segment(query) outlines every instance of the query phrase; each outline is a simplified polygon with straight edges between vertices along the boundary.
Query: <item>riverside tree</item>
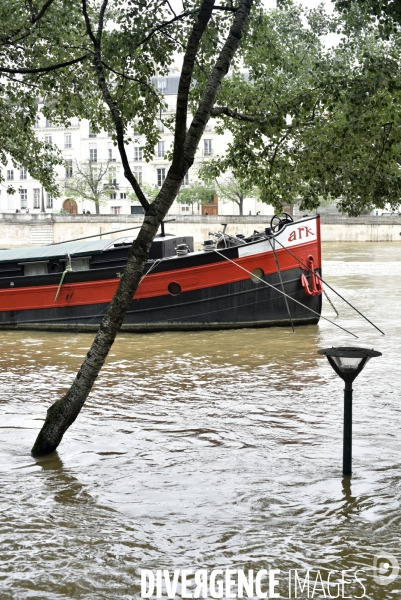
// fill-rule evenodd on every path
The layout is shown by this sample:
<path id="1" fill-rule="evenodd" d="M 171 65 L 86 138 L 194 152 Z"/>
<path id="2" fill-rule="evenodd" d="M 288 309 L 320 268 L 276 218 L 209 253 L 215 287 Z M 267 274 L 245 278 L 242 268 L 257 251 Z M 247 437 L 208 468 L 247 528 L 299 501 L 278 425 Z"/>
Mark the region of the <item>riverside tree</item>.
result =
<path id="1" fill-rule="evenodd" d="M 68 174 L 64 182 L 64 191 L 65 195 L 70 196 L 79 200 L 93 202 L 95 206 L 96 215 L 100 213 L 100 205 L 107 202 L 110 196 L 116 188 L 116 179 L 115 162 L 107 161 L 89 161 L 81 163 L 77 161 L 68 165 L 67 164 Z"/>
<path id="2" fill-rule="evenodd" d="M 244 200 L 247 198 L 259 199 L 260 195 L 258 190 L 253 183 L 251 178 L 236 177 L 231 173 L 226 173 L 222 174 L 220 165 L 224 158 L 219 158 L 209 162 L 205 161 L 200 170 L 200 174 L 213 180 L 215 185 L 215 189 L 219 197 L 224 202 L 232 202 L 238 205 L 239 215 L 243 216 L 244 204 Z M 220 177 L 217 175 L 223 175 Z"/>
<path id="3" fill-rule="evenodd" d="M 274 11 L 262 12 L 252 21 L 243 50 L 243 62 L 223 84 L 220 98 L 227 104 L 213 109 L 212 114 L 221 117 L 222 128 L 231 130 L 233 138 L 226 155 L 210 161 L 216 175 L 230 171 L 239 179 L 250 179 L 259 188 L 262 200 L 281 208 L 281 201 L 292 203 L 295 197 L 301 198 L 301 209 L 314 209 L 323 201 L 337 201 L 340 211 L 356 215 L 375 206 L 383 209 L 388 203 L 395 209 L 401 196 L 401 178 L 399 164 L 401 145 L 401 124 L 398 110 L 401 86 L 400 35 L 392 30 L 383 41 L 378 23 L 367 15 L 360 2 L 354 2 L 346 13 L 329 17 L 322 8 L 310 10 L 297 6 L 289 0 Z M 328 33 L 337 33 L 338 43 L 330 49 L 324 45 Z"/>
<path id="4" fill-rule="evenodd" d="M 213 201 L 214 196 L 216 192 L 215 187 L 208 181 L 203 182 L 199 181 L 197 182 L 193 182 L 188 185 L 182 186 L 179 193 L 176 198 L 177 202 L 190 205 L 197 204 L 207 204 Z"/>
<path id="5" fill-rule="evenodd" d="M 203 132 L 210 117 L 222 82 L 232 63 L 244 35 L 254 1 L 240 0 L 235 4 L 219 4 L 213 0 L 186 2 L 182 12 L 175 12 L 169 2 L 124 2 L 103 0 L 100 5 L 82 0 L 80 4 L 81 18 L 77 26 L 82 35 L 74 40 L 75 47 L 87 57 L 85 79 L 80 91 L 80 79 L 76 80 L 76 91 L 68 91 L 68 83 L 75 83 L 74 69 L 50 72 L 47 76 L 47 93 L 44 100 L 53 119 L 66 118 L 73 115 L 83 116 L 90 109 L 92 128 L 101 127 L 113 132 L 113 138 L 119 150 L 124 172 L 145 212 L 144 222 L 129 252 L 127 264 L 114 297 L 100 326 L 94 341 L 69 391 L 48 409 L 45 422 L 32 449 L 33 455 L 38 456 L 49 453 L 57 448 L 65 432 L 77 417 L 111 348 L 142 275 L 152 241 L 163 219 L 179 191 L 185 175 L 191 166 Z M 163 97 L 157 93 L 151 83 L 151 76 L 166 74 L 178 47 L 184 52 L 178 90 L 171 166 L 156 199 L 150 204 L 131 170 L 124 147 L 129 142 L 128 127 L 135 118 L 137 130 L 147 138 L 143 154 L 150 156 L 158 139 L 156 118 L 163 105 Z M 61 101 L 54 103 L 54 92 L 57 88 L 62 90 Z M 187 114 L 191 102 L 193 111 L 192 121 L 187 128 Z"/>
<path id="6" fill-rule="evenodd" d="M 44 45 L 40 48 L 42 38 L 50 33 L 48 28 L 47 15 L 49 6 L 52 2 L 35 3 L 15 2 L 11 0 L 3 0 L 0 4 L 0 146 L 0 165 L 5 166 L 11 156 L 15 168 L 25 167 L 33 177 L 41 181 L 46 190 L 53 194 L 57 194 L 57 185 L 53 167 L 62 162 L 62 157 L 53 147 L 37 139 L 35 133 L 35 125 L 37 117 L 37 107 L 41 86 L 37 78 L 45 73 L 50 64 L 45 58 Z M 61 11 L 60 6 L 54 7 L 53 16 L 54 22 L 58 21 L 60 29 L 68 30 L 69 26 L 66 17 L 66 11 Z M 51 55 L 52 67 L 62 64 L 66 66 L 75 60 L 74 51 L 64 52 L 61 61 L 58 56 Z M 14 191 L 11 184 L 7 182 L 9 193 Z M 0 171 L 0 183 L 4 182 Z"/>
<path id="7" fill-rule="evenodd" d="M 321 42 L 327 31 L 340 26 L 328 18 L 321 9 L 305 13 L 288 1 L 280 9 L 266 14 L 256 0 L 240 0 L 219 4 L 213 0 L 188 0 L 179 11 L 169 1 L 83 0 L 30 2 L 5 0 L 0 9 L 3 13 L 1 71 L 10 80 L 10 95 L 17 111 L 24 90 L 29 111 L 24 123 L 30 140 L 34 141 L 34 94 L 42 96 L 45 114 L 55 123 L 68 124 L 70 117 L 89 118 L 93 132 L 100 128 L 112 133 L 112 138 L 119 151 L 125 175 L 145 212 L 143 225 L 130 250 L 127 265 L 117 291 L 69 391 L 48 409 L 46 420 L 31 452 L 41 456 L 56 449 L 64 434 L 77 417 L 110 350 L 140 280 L 154 235 L 176 196 L 191 165 L 209 117 L 215 117 L 221 130 L 230 129 L 234 138 L 220 167 L 241 179 L 251 178 L 265 200 L 279 205 L 278 195 L 286 201 L 300 195 L 306 208 L 315 206 L 320 195 L 337 197 L 342 193 L 344 207 L 357 213 L 374 200 L 381 205 L 400 185 L 398 166 L 400 128 L 385 118 L 398 92 L 397 40 L 382 46 L 371 24 L 350 25 L 349 17 L 342 26 L 348 44 L 328 52 Z M 164 105 L 163 95 L 152 85 L 152 77 L 166 75 L 179 49 L 183 55 L 175 117 L 173 121 L 174 139 L 170 169 L 156 198 L 151 203 L 131 170 L 125 150 L 132 124 L 145 140 L 143 147 L 144 159 L 152 157 L 159 135 L 156 122 Z M 47 165 L 33 171 L 25 164 L 32 174 L 44 183 Z M 6 150 L 18 162 L 18 152 L 10 142 Z M 7 91 L 2 87 L 2 103 L 7 104 Z M 187 127 L 188 110 L 193 119 Z"/>

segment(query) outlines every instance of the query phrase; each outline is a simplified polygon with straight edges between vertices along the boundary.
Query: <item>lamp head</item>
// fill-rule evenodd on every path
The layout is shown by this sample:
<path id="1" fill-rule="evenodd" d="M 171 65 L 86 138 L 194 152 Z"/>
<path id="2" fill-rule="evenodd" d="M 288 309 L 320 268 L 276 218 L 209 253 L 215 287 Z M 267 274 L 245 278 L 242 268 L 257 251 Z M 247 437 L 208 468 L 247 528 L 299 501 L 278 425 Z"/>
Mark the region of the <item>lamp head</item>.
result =
<path id="1" fill-rule="evenodd" d="M 380 352 L 364 348 L 354 347 L 342 347 L 334 348 L 319 350 L 318 353 L 326 356 L 330 364 L 337 374 L 345 381 L 350 383 L 356 378 L 370 359 L 370 358 L 383 355 Z"/>

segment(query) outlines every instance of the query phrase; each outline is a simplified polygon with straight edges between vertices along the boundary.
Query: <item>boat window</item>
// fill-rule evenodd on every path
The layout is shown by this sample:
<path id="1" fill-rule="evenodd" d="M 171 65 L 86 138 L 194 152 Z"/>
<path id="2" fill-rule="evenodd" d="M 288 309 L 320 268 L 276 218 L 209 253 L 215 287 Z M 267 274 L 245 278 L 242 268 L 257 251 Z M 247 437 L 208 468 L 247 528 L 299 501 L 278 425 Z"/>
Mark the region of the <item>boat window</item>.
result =
<path id="1" fill-rule="evenodd" d="M 79 259 L 72 259 L 71 264 L 73 272 L 74 271 L 89 270 L 89 258 L 81 258 Z"/>
<path id="2" fill-rule="evenodd" d="M 264 271 L 262 269 L 258 268 L 257 268 L 252 271 L 251 278 L 252 282 L 257 283 L 257 284 L 262 282 L 259 280 L 262 279 L 264 275 Z"/>
<path id="3" fill-rule="evenodd" d="M 24 275 L 27 276 L 34 276 L 46 274 L 48 273 L 48 269 L 47 267 L 48 261 L 39 261 L 41 262 L 23 263 Z"/>
<path id="4" fill-rule="evenodd" d="M 57 262 L 52 262 L 49 267 L 49 271 L 52 273 L 58 273 L 61 269 L 62 268 L 60 264 Z"/>
<path id="5" fill-rule="evenodd" d="M 175 282 L 171 282 L 168 286 L 168 290 L 171 295 L 175 296 L 180 294 L 181 292 L 181 286 L 179 283 Z"/>

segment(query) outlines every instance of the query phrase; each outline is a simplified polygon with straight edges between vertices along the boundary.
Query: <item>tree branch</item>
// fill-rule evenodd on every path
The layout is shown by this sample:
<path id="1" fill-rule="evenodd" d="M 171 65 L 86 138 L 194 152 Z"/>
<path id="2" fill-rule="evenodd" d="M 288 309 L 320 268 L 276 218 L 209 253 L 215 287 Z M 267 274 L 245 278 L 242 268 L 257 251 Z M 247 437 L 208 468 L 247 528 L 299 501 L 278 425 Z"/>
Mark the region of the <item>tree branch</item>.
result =
<path id="1" fill-rule="evenodd" d="M 34 24 L 38 22 L 44 15 L 45 13 L 54 1 L 55 0 L 47 0 L 37 15 L 33 15 L 31 21 L 32 24 Z"/>
<path id="2" fill-rule="evenodd" d="M 186 11 L 168 21 L 165 21 L 159 25 L 154 28 L 144 39 L 137 43 L 137 48 L 146 43 L 156 32 L 160 31 L 166 27 L 177 21 L 181 20 L 186 17 L 197 13 L 199 11 L 197 10 L 193 11 Z"/>
<path id="3" fill-rule="evenodd" d="M 273 165 L 276 159 L 279 147 L 285 140 L 289 135 L 292 128 L 289 128 L 289 129 L 279 140 L 275 146 L 272 159 L 271 158 L 268 176 L 269 183 L 271 183 L 271 179 L 273 170 Z"/>
<path id="4" fill-rule="evenodd" d="M 29 6 L 31 14 L 30 23 L 31 25 L 35 25 L 39 20 L 41 20 L 49 8 L 54 2 L 56 0 L 47 0 L 38 13 L 35 15 L 33 11 L 33 7 L 32 2 L 29 2 Z M 21 32 L 23 28 L 22 27 L 10 33 L 10 40 Z"/>
<path id="5" fill-rule="evenodd" d="M 97 40 L 94 35 L 92 29 L 90 22 L 89 17 L 87 10 L 87 7 L 86 0 L 82 0 L 82 10 L 85 22 L 88 35 L 96 49 L 97 47 Z"/>
<path id="6" fill-rule="evenodd" d="M 175 17 L 177 17 L 177 16 L 170 3 L 169 0 L 166 0 L 166 2 L 170 10 Z"/>
<path id="7" fill-rule="evenodd" d="M 215 178 L 215 182 L 217 186 L 220 190 L 223 197 L 225 197 L 224 196 L 228 198 L 239 205 L 239 200 L 232 197 L 232 195 L 220 185 L 217 178 Z M 236 194 L 234 191 L 234 195 Z"/>
<path id="8" fill-rule="evenodd" d="M 89 56 L 85 55 L 75 59 L 62 63 L 34 69 L 15 69 L 3 67 L 0 67 L 0 72 L 6 73 L 17 74 L 28 74 L 43 73 L 52 71 L 76 64 L 88 58 Z"/>
<path id="9" fill-rule="evenodd" d="M 227 107 L 214 107 L 211 111 L 211 117 L 215 117 L 219 116 L 223 114 L 234 119 L 247 122 L 256 123 L 261 120 L 242 113 L 239 113 L 236 109 L 232 110 Z"/>
<path id="10" fill-rule="evenodd" d="M 124 175 L 131 185 L 139 201 L 147 213 L 149 209 L 150 205 L 131 170 L 125 149 L 124 138 L 124 130 L 123 121 L 119 110 L 115 102 L 112 97 L 107 83 L 102 60 L 101 45 L 101 40 L 104 22 L 104 18 L 108 2 L 108 0 L 103 0 L 98 22 L 97 39 L 91 33 L 89 20 L 86 7 L 86 0 L 82 0 L 82 7 L 85 19 L 88 24 L 87 27 L 88 35 L 90 36 L 94 46 L 94 52 L 93 63 L 97 73 L 98 85 L 105 101 L 108 106 L 115 125 L 117 143 L 124 171 Z"/>
<path id="11" fill-rule="evenodd" d="M 120 72 L 114 69 L 108 64 L 103 60 L 102 59 L 102 64 L 111 72 L 120 77 L 127 80 L 135 82 L 142 86 L 147 88 L 149 92 L 153 94 L 155 97 L 159 98 L 159 97 L 153 86 L 146 81 L 128 75 Z"/>
<path id="12" fill-rule="evenodd" d="M 184 164 L 185 173 L 193 163 L 195 152 L 210 116 L 223 79 L 227 73 L 233 57 L 237 49 L 242 38 L 245 25 L 248 19 L 253 2 L 253 0 L 241 0 L 235 15 L 234 20 L 225 43 L 218 57 L 210 75 L 208 81 L 197 110 L 187 134 L 185 142 L 184 152 L 189 157 Z"/>
<path id="13" fill-rule="evenodd" d="M 187 128 L 188 100 L 191 82 L 197 54 L 201 39 L 211 18 L 214 5 L 214 0 L 203 0 L 198 15 L 197 21 L 194 25 L 188 40 L 187 48 L 184 57 L 177 95 L 176 122 L 173 155 L 172 169 L 178 168 L 181 171 L 184 146 L 186 140 Z M 178 176 L 184 176 L 185 172 Z"/>
<path id="14" fill-rule="evenodd" d="M 231 7 L 227 6 L 215 6 L 213 10 L 218 10 L 235 13 L 238 9 L 232 6 Z"/>
<path id="15" fill-rule="evenodd" d="M 99 15 L 98 29 L 97 34 L 97 40 L 100 46 L 103 27 L 105 14 L 108 3 L 108 0 L 103 0 Z"/>

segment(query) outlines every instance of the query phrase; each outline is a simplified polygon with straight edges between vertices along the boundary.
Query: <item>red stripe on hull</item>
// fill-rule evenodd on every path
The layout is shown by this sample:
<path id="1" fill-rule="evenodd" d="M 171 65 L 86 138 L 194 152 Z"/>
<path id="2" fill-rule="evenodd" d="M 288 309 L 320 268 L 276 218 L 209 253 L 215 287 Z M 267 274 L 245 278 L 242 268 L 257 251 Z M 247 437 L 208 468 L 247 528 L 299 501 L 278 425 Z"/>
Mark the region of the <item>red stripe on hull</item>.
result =
<path id="1" fill-rule="evenodd" d="M 58 285 L 41 286 L 0 290 L 0 312 L 62 307 L 107 303 L 111 301 L 119 283 L 119 278 L 71 284 L 66 283 L 62 285 L 57 301 L 53 302 L 58 289 Z M 227 259 L 220 262 L 208 264 L 202 266 L 150 274 L 145 276 L 133 299 L 143 299 L 168 295 L 168 285 L 172 282 L 179 283 L 183 292 L 196 290 L 236 282 L 247 279 L 249 275 Z M 292 256 L 284 249 L 276 248 L 276 255 L 278 259 L 281 271 L 297 268 L 305 269 L 309 254 L 313 255 L 315 268 L 321 268 L 320 241 L 319 231 L 316 239 L 309 243 L 303 243 L 291 247 L 291 253 L 298 255 L 297 259 Z M 236 263 L 248 271 L 252 271 L 257 268 L 262 269 L 265 275 L 274 274 L 277 270 L 273 252 L 269 251 L 261 254 L 255 254 L 235 259 Z"/>

